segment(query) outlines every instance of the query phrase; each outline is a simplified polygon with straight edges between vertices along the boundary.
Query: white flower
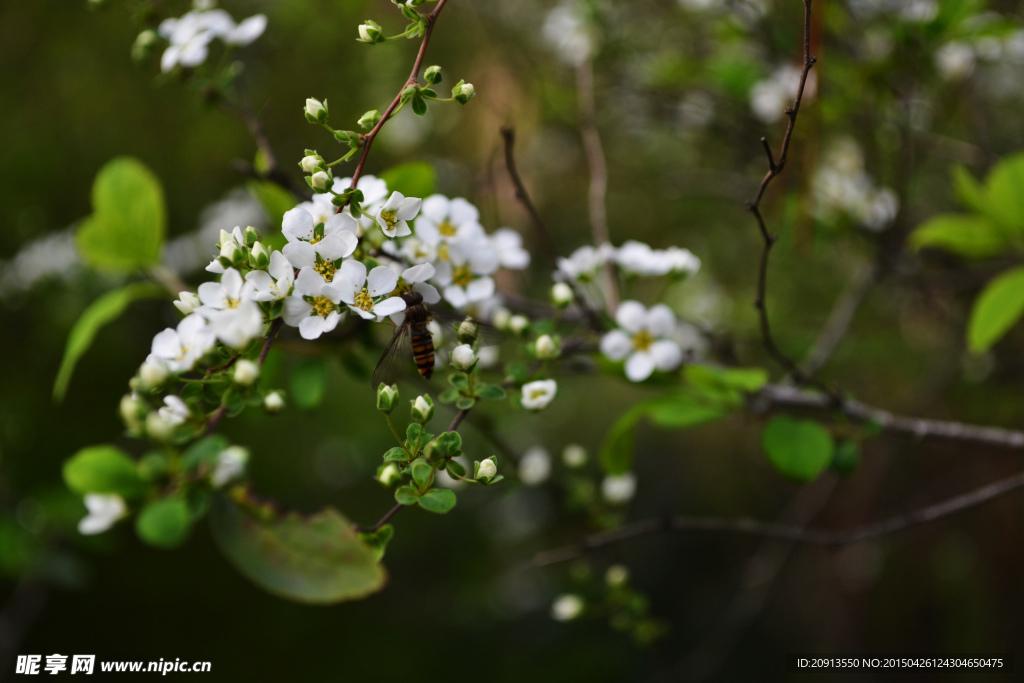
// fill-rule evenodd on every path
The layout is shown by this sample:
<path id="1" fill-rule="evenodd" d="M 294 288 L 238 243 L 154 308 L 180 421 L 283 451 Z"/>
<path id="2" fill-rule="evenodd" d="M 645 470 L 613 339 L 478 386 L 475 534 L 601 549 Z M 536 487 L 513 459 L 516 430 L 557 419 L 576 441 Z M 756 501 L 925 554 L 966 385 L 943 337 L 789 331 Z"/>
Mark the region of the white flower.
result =
<path id="1" fill-rule="evenodd" d="M 281 393 L 277 391 L 274 391 L 266 395 L 263 402 L 263 406 L 268 412 L 275 413 L 283 409 L 285 404 L 284 399 Z"/>
<path id="2" fill-rule="evenodd" d="M 559 354 L 558 347 L 550 335 L 544 334 L 537 338 L 535 345 L 536 356 L 540 359 L 544 360 L 557 358 Z"/>
<path id="3" fill-rule="evenodd" d="M 699 271 L 701 263 L 700 259 L 687 249 L 671 246 L 663 252 L 666 260 L 669 266 L 669 272 L 680 275 L 694 275 Z"/>
<path id="4" fill-rule="evenodd" d="M 295 269 L 312 268 L 327 282 L 332 281 L 336 267 L 336 261 L 351 256 L 358 244 L 356 233 L 358 226 L 353 218 L 346 214 L 331 214 L 324 223 L 322 238 L 318 239 L 316 235 L 314 217 L 303 208 L 298 207 L 289 211 L 284 215 L 282 231 L 289 243 L 281 250 Z"/>
<path id="5" fill-rule="evenodd" d="M 435 287 L 426 281 L 435 276 L 436 271 L 433 265 L 428 263 L 422 263 L 403 270 L 400 275 L 402 281 L 411 286 L 413 290 L 419 293 L 426 304 L 435 304 L 441 301 L 441 296 Z"/>
<path id="6" fill-rule="evenodd" d="M 247 359 L 241 359 L 235 363 L 233 371 L 233 378 L 236 383 L 242 386 L 250 386 L 259 378 L 260 372 L 260 366 L 256 363 Z"/>
<path id="7" fill-rule="evenodd" d="M 552 302 L 559 307 L 565 307 L 572 303 L 574 299 L 574 293 L 571 287 L 566 282 L 557 282 L 552 286 L 551 293 Z"/>
<path id="8" fill-rule="evenodd" d="M 81 520 L 78 525 L 79 532 L 84 535 L 92 535 L 106 531 L 118 520 L 127 515 L 127 506 L 121 496 L 114 494 L 85 494 L 84 502 L 89 514 Z"/>
<path id="9" fill-rule="evenodd" d="M 626 359 L 625 370 L 627 378 L 634 382 L 644 381 L 657 369 L 664 371 L 674 370 L 682 361 L 682 352 L 678 343 L 666 338 L 676 330 L 676 319 L 671 310 L 663 304 L 655 305 L 649 310 L 637 301 L 623 301 L 616 312 L 616 320 L 622 329 L 612 330 L 603 337 L 600 346 L 602 352 L 610 359 L 616 361 Z"/>
<path id="10" fill-rule="evenodd" d="M 358 223 L 361 230 L 357 232 L 357 236 L 374 224 L 375 219 L 373 218 L 384 204 L 388 197 L 387 183 L 383 180 L 372 175 L 364 175 L 359 178 L 356 187 L 363 195 L 363 200 L 360 204 L 365 213 L 359 217 Z M 333 186 L 333 192 L 341 193 L 351 185 L 351 177 L 336 179 Z M 343 212 L 350 216 L 351 209 L 347 206 Z M 329 201 L 331 199 L 330 195 L 321 195 Z M 331 209 L 336 210 L 332 203 Z"/>
<path id="11" fill-rule="evenodd" d="M 553 603 L 551 609 L 551 617 L 557 621 L 564 622 L 573 620 L 580 616 L 583 611 L 585 605 L 583 600 L 580 596 L 572 594 L 566 594 L 558 597 Z"/>
<path id="12" fill-rule="evenodd" d="M 524 454 L 518 464 L 518 474 L 522 483 L 528 486 L 539 485 L 548 479 L 551 469 L 551 460 L 549 454 L 544 448 L 538 446 L 530 449 Z"/>
<path id="13" fill-rule="evenodd" d="M 490 243 L 481 231 L 480 237 L 470 236 L 450 241 L 446 246 L 447 260 L 442 260 L 437 263 L 436 282 L 443 287 L 444 298 L 455 308 L 462 308 L 491 298 L 495 292 L 495 284 L 490 275 L 498 269 L 498 257 Z"/>
<path id="14" fill-rule="evenodd" d="M 244 281 L 239 271 L 233 268 L 229 268 L 224 271 L 220 282 L 205 282 L 198 287 L 198 297 L 202 305 L 195 312 L 205 317 L 213 311 L 221 311 L 237 307 L 244 298 Z"/>
<path id="15" fill-rule="evenodd" d="M 305 268 L 300 271 L 295 283 L 295 293 L 284 300 L 283 318 L 288 325 L 299 328 L 300 334 L 304 339 L 311 340 L 319 338 L 323 334 L 331 331 L 340 323 L 342 311 L 339 310 L 341 301 L 341 289 L 338 283 L 328 283 L 311 268 Z"/>
<path id="16" fill-rule="evenodd" d="M 636 486 L 636 476 L 630 472 L 622 475 L 608 476 L 602 481 L 601 488 L 602 497 L 608 502 L 614 504 L 623 504 L 631 500 L 635 494 Z"/>
<path id="17" fill-rule="evenodd" d="M 232 45 L 243 46 L 251 44 L 263 34 L 267 25 L 267 17 L 262 14 L 258 14 L 244 20 L 225 34 L 221 36 L 224 42 Z"/>
<path id="18" fill-rule="evenodd" d="M 540 410 L 546 407 L 554 399 L 557 389 L 557 385 L 556 381 L 552 379 L 546 380 L 538 380 L 524 384 L 522 388 L 522 393 L 521 402 L 524 408 L 531 410 Z"/>
<path id="19" fill-rule="evenodd" d="M 588 458 L 586 450 L 580 445 L 576 444 L 569 444 L 564 449 L 562 455 L 563 463 L 570 468 L 577 468 L 582 466 L 586 463 Z"/>
<path id="20" fill-rule="evenodd" d="M 671 247 L 666 250 L 654 250 L 649 245 L 630 239 L 615 251 L 614 256 L 616 262 L 627 274 L 642 276 L 660 276 L 672 273 L 679 275 L 691 275 L 697 272 L 700 266 L 700 260 L 686 249 Z"/>
<path id="21" fill-rule="evenodd" d="M 792 106 L 799 89 L 802 69 L 793 65 L 782 65 L 770 77 L 755 84 L 750 92 L 750 104 L 755 117 L 767 124 L 778 122 L 784 117 L 786 108 Z M 813 69 L 808 75 L 804 93 L 804 100 L 812 99 L 816 90 L 816 76 Z"/>
<path id="22" fill-rule="evenodd" d="M 189 68 L 196 67 L 207 59 L 209 43 L 217 36 L 206 16 L 211 13 L 191 11 L 179 18 L 170 18 L 163 21 L 158 30 L 161 36 L 169 40 L 170 44 L 161 57 L 161 71 L 166 72 L 171 71 L 178 65 Z"/>
<path id="23" fill-rule="evenodd" d="M 390 197 L 379 210 L 376 216 L 376 221 L 385 235 L 390 238 L 403 237 L 413 233 L 407 222 L 417 217 L 423 200 L 416 198 L 407 198 L 398 191 L 392 193 Z"/>
<path id="24" fill-rule="evenodd" d="M 497 472 L 496 464 L 493 459 L 488 458 L 480 462 L 475 473 L 475 477 L 477 480 L 488 481 L 496 476 Z"/>
<path id="25" fill-rule="evenodd" d="M 201 284 L 198 289 L 200 301 L 204 304 L 195 312 L 208 319 L 217 338 L 230 347 L 238 349 L 246 345 L 259 334 L 263 323 L 263 314 L 260 308 L 252 299 L 252 285 L 246 285 L 240 273 L 235 268 L 227 268 L 219 283 L 209 282 Z"/>
<path id="26" fill-rule="evenodd" d="M 490 237 L 492 248 L 496 252 L 499 263 L 502 267 L 515 270 L 521 270 L 528 267 L 531 259 L 530 252 L 522 248 L 522 237 L 520 233 L 510 228 L 501 228 L 493 233 Z"/>
<path id="27" fill-rule="evenodd" d="M 954 81 L 963 80 L 973 72 L 975 64 L 975 53 L 969 45 L 961 42 L 954 41 L 945 44 L 936 52 L 935 61 L 940 74 L 944 79 Z"/>
<path id="28" fill-rule="evenodd" d="M 174 306 L 184 315 L 188 315 L 201 305 L 197 295 L 189 291 L 183 291 L 179 293 L 179 299 L 173 302 Z"/>
<path id="29" fill-rule="evenodd" d="M 479 210 L 465 199 L 459 197 L 450 199 L 441 194 L 434 194 L 423 200 L 421 212 L 416 221 L 416 236 L 428 244 L 434 246 L 461 236 L 465 236 L 470 230 L 477 234 L 482 234 L 483 230 L 479 223 Z"/>
<path id="30" fill-rule="evenodd" d="M 451 358 L 452 366 L 459 370 L 466 371 L 471 370 L 476 363 L 477 359 L 475 354 L 471 346 L 467 344 L 461 344 L 452 351 Z"/>
<path id="31" fill-rule="evenodd" d="M 184 318 L 175 329 L 166 329 L 156 335 L 152 342 L 151 353 L 147 360 L 154 358 L 162 360 L 166 363 L 169 370 L 173 372 L 183 372 L 193 369 L 197 361 L 215 345 L 216 336 L 203 317 L 195 313 Z"/>
<path id="32" fill-rule="evenodd" d="M 288 296 L 291 292 L 295 278 L 293 266 L 281 251 L 275 251 L 271 253 L 268 271 L 254 270 L 246 274 L 245 281 L 252 291 L 251 298 L 255 301 L 274 301 Z"/>
<path id="33" fill-rule="evenodd" d="M 238 446 L 230 446 L 218 454 L 214 469 L 210 476 L 210 481 L 215 488 L 220 488 L 229 482 L 237 478 L 244 472 L 246 464 L 249 458 L 249 453 L 245 448 Z"/>
<path id="34" fill-rule="evenodd" d="M 170 426 L 177 426 L 185 422 L 190 416 L 190 412 L 186 403 L 180 397 L 173 395 L 164 396 L 164 406 L 158 409 L 158 413 L 162 419 L 166 421 Z"/>
<path id="35" fill-rule="evenodd" d="M 335 278 L 335 282 L 339 285 L 341 301 L 347 304 L 349 308 L 365 319 L 378 319 L 404 310 L 406 305 L 402 298 L 388 295 L 396 289 L 398 276 L 386 266 L 377 266 L 367 274 L 366 267 L 363 263 L 353 260 L 344 261 Z M 312 272 L 305 269 L 298 275 L 301 281 L 304 272 Z"/>
<path id="36" fill-rule="evenodd" d="M 595 51 L 597 42 L 594 33 L 587 24 L 576 2 L 561 2 L 548 13 L 542 29 L 542 33 L 546 41 L 551 45 L 562 60 L 571 65 L 580 65 L 589 59 Z"/>
<path id="37" fill-rule="evenodd" d="M 567 258 L 558 258 L 558 272 L 565 276 L 582 282 L 591 281 L 599 270 L 616 252 L 610 244 L 604 244 L 599 247 L 586 245 L 577 249 Z"/>
<path id="38" fill-rule="evenodd" d="M 244 244 L 244 237 L 240 227 L 236 226 L 231 233 L 221 230 L 218 244 L 221 251 L 205 269 L 206 271 L 217 274 L 223 274 L 225 271 L 225 266 L 221 263 L 220 258 L 223 257 L 232 262 L 241 256 L 241 249 L 240 245 Z"/>

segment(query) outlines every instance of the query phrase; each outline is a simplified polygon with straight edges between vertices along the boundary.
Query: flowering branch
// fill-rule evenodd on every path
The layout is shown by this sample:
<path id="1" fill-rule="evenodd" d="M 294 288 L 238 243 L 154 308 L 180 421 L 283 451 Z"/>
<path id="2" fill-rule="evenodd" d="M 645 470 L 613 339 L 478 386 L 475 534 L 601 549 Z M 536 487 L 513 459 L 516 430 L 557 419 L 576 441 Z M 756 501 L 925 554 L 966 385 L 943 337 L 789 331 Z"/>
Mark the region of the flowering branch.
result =
<path id="1" fill-rule="evenodd" d="M 846 531 L 830 531 L 810 529 L 799 526 L 745 519 L 732 519 L 677 516 L 639 521 L 609 532 L 593 535 L 576 544 L 535 555 L 533 562 L 535 566 L 546 566 L 575 559 L 587 553 L 630 539 L 672 531 L 703 531 L 743 535 L 782 540 L 805 544 L 838 547 L 896 532 L 940 519 L 977 506 L 1024 487 L 1024 472 L 1022 472 L 930 506 Z"/>
<path id="2" fill-rule="evenodd" d="M 262 367 L 264 363 L 275 338 L 284 322 L 283 318 L 277 318 L 272 322 L 265 341 L 257 360 L 258 365 Z M 225 415 L 229 406 L 225 403 L 210 417 L 207 423 L 206 432 L 208 435 L 214 433 L 219 422 Z M 225 364 L 224 368 L 230 367 L 237 359 L 237 357 L 230 362 Z"/>

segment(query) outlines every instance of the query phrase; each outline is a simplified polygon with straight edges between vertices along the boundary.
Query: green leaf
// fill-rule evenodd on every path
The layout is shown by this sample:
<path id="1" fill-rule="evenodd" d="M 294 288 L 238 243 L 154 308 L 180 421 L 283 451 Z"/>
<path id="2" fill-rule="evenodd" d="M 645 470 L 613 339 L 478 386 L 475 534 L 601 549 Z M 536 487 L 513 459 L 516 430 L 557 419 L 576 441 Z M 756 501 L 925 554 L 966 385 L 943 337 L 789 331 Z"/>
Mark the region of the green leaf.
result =
<path id="1" fill-rule="evenodd" d="M 451 386 L 463 389 L 468 388 L 469 379 L 467 374 L 463 372 L 454 372 L 448 376 L 448 381 Z"/>
<path id="2" fill-rule="evenodd" d="M 304 359 L 292 370 L 290 378 L 290 392 L 298 408 L 305 410 L 313 410 L 321 404 L 324 396 L 327 384 L 327 367 L 325 359 Z"/>
<path id="3" fill-rule="evenodd" d="M 477 387 L 477 395 L 481 398 L 491 400 L 499 400 L 507 398 L 507 394 L 503 388 L 500 385 L 488 384 Z"/>
<path id="4" fill-rule="evenodd" d="M 1024 236 L 1024 153 L 1018 153 L 1000 161 L 989 174 L 986 181 L 991 210 L 1007 228 L 1011 228 L 1014 233 Z"/>
<path id="5" fill-rule="evenodd" d="M 408 459 L 408 454 L 402 447 L 393 447 L 386 452 L 383 459 L 388 462 L 395 461 L 403 461 Z"/>
<path id="6" fill-rule="evenodd" d="M 970 258 L 984 258 L 1000 254 L 1008 248 L 1010 244 L 1003 231 L 989 219 L 983 216 L 960 214 L 942 214 L 934 217 L 916 229 L 909 237 L 910 245 L 918 249 L 926 247 L 936 248 L 955 253 Z"/>
<path id="7" fill-rule="evenodd" d="M 970 350 L 976 353 L 981 353 L 986 351 L 1008 332 L 1024 313 L 1024 267 L 1019 267 L 1001 275 L 989 282 L 974 303 L 969 321 L 967 337 Z"/>
<path id="8" fill-rule="evenodd" d="M 214 538 L 223 553 L 242 574 L 268 592 L 282 598 L 310 604 L 328 604 L 362 598 L 381 589 L 386 582 L 386 573 L 377 560 L 378 550 L 360 540 L 350 521 L 331 507 L 308 517 L 293 513 L 268 521 L 261 521 L 248 514 L 227 497 L 220 495 L 215 498 L 211 510 L 210 519 Z"/>
<path id="9" fill-rule="evenodd" d="M 456 402 L 456 407 L 460 410 L 469 410 L 473 408 L 476 404 L 476 400 L 472 398 L 464 397 L 460 397 Z"/>
<path id="10" fill-rule="evenodd" d="M 421 161 L 415 161 L 395 166 L 379 175 L 387 184 L 389 191 L 398 191 L 409 197 L 424 198 L 436 192 L 437 183 L 436 172 L 431 164 Z"/>
<path id="11" fill-rule="evenodd" d="M 427 106 L 425 100 L 418 94 L 413 97 L 412 102 L 412 108 L 414 113 L 420 116 L 426 115 L 427 111 Z"/>
<path id="12" fill-rule="evenodd" d="M 193 443 L 184 453 L 182 457 L 182 466 L 188 471 L 194 470 L 200 465 L 206 463 L 214 463 L 221 452 L 225 450 L 230 444 L 229 440 L 221 435 L 213 435 L 201 439 Z"/>
<path id="13" fill-rule="evenodd" d="M 68 488 L 79 494 L 97 493 L 102 494 L 118 494 L 124 497 L 135 497 L 145 491 L 145 485 L 137 472 L 135 463 L 121 450 L 111 445 L 100 445 L 82 449 L 64 464 L 63 475 Z"/>
<path id="14" fill-rule="evenodd" d="M 833 459 L 834 445 L 830 433 L 816 422 L 780 416 L 772 419 L 764 429 L 762 443 L 769 460 L 781 474 L 798 481 L 805 482 L 813 480 L 827 468 Z"/>
<path id="15" fill-rule="evenodd" d="M 982 215 L 988 215 L 989 209 L 989 200 L 986 188 L 962 165 L 958 165 L 953 168 L 953 182 L 958 199 L 965 206 Z"/>
<path id="16" fill-rule="evenodd" d="M 405 506 L 410 506 L 416 504 L 420 496 L 419 492 L 415 489 L 409 486 L 402 486 L 395 490 L 395 498 L 398 503 Z"/>
<path id="17" fill-rule="evenodd" d="M 429 486 L 433 479 L 433 467 L 420 457 L 412 463 L 411 467 L 413 480 L 421 490 Z"/>
<path id="18" fill-rule="evenodd" d="M 768 382 L 768 372 L 761 368 L 721 368 L 708 365 L 688 364 L 684 369 L 684 376 L 689 383 L 701 387 L 720 389 L 732 389 L 748 393 L 756 392 Z"/>
<path id="19" fill-rule="evenodd" d="M 394 536 L 394 528 L 391 524 L 386 524 L 375 532 L 371 533 L 360 533 L 359 538 L 373 550 L 377 562 L 380 562 L 384 557 L 387 545 Z"/>
<path id="20" fill-rule="evenodd" d="M 860 445 L 855 441 L 847 439 L 842 441 L 837 445 L 832 464 L 833 469 L 837 472 L 844 475 L 849 474 L 856 470 L 860 461 Z"/>
<path id="21" fill-rule="evenodd" d="M 159 180 L 138 160 L 126 156 L 109 161 L 99 172 L 92 187 L 93 214 L 82 222 L 75 235 L 76 246 L 84 261 L 91 266 L 104 270 L 126 272 L 157 264 L 160 259 L 165 234 L 166 216 L 163 193 Z"/>
<path id="22" fill-rule="evenodd" d="M 188 504 L 183 497 L 173 496 L 168 498 L 148 503 L 142 510 L 136 520 L 136 530 L 140 538 L 151 545 L 162 548 L 173 548 L 182 544 L 188 536 L 190 529 L 190 516 Z"/>
<path id="23" fill-rule="evenodd" d="M 722 402 L 701 392 L 690 389 L 680 391 L 669 397 L 652 402 L 647 413 L 650 419 L 659 427 L 671 429 L 683 429 L 695 426 L 715 420 L 729 414 L 733 410 L 732 406 L 726 405 Z"/>
<path id="24" fill-rule="evenodd" d="M 456 504 L 456 497 L 453 491 L 446 489 L 432 489 L 419 498 L 418 503 L 421 508 L 430 512 L 441 514 L 449 512 Z"/>
<path id="25" fill-rule="evenodd" d="M 410 445 L 414 445 L 423 431 L 423 426 L 418 423 L 411 423 L 407 426 L 406 437 L 407 441 Z"/>
<path id="26" fill-rule="evenodd" d="M 159 298 L 167 295 L 165 290 L 151 283 L 135 283 L 107 293 L 94 301 L 80 316 L 70 331 L 59 371 L 55 380 L 52 397 L 58 402 L 62 400 L 77 363 L 91 345 L 98 331 L 105 325 L 118 318 L 133 301 L 146 298 Z"/>
<path id="27" fill-rule="evenodd" d="M 614 475 L 626 473 L 631 469 L 634 455 L 635 430 L 637 421 L 646 413 L 647 405 L 641 404 L 626 412 L 613 426 L 606 436 L 601 448 L 600 457 L 601 464 L 606 473 Z"/>

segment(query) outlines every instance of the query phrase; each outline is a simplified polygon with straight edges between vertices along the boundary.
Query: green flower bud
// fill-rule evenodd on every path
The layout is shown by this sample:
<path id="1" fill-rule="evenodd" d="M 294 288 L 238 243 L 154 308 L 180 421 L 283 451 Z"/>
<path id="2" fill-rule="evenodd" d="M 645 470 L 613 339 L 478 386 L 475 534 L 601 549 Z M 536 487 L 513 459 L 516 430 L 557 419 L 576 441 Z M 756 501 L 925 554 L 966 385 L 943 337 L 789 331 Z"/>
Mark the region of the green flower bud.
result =
<path id="1" fill-rule="evenodd" d="M 243 234 L 244 245 L 250 247 L 254 246 L 254 244 L 262 239 L 262 237 L 258 230 L 251 226 L 247 226 Z"/>
<path id="2" fill-rule="evenodd" d="M 475 89 L 473 85 L 460 80 L 460 81 L 452 90 L 452 96 L 454 97 L 455 101 L 461 104 L 465 104 L 475 96 Z"/>
<path id="3" fill-rule="evenodd" d="M 552 336 L 546 334 L 541 336 L 536 340 L 534 348 L 537 358 L 544 360 L 554 359 L 560 356 L 560 348 Z"/>
<path id="4" fill-rule="evenodd" d="M 435 65 L 426 69 L 423 76 L 428 84 L 435 85 L 441 82 L 443 78 L 442 70 L 440 66 Z"/>
<path id="5" fill-rule="evenodd" d="M 497 466 L 495 456 L 491 456 L 490 458 L 474 463 L 474 478 L 481 483 L 486 484 L 490 482 L 497 474 Z"/>
<path id="6" fill-rule="evenodd" d="M 390 385 L 380 384 L 377 389 L 377 410 L 390 414 L 396 406 L 399 395 L 397 385 Z"/>
<path id="7" fill-rule="evenodd" d="M 252 245 L 251 256 L 251 262 L 253 267 L 257 269 L 264 269 L 269 265 L 270 257 L 270 252 L 263 246 L 261 242 L 257 241 Z"/>
<path id="8" fill-rule="evenodd" d="M 413 421 L 421 424 L 425 424 L 433 417 L 434 409 L 434 403 L 429 395 L 421 395 L 411 402 L 411 417 Z"/>
<path id="9" fill-rule="evenodd" d="M 247 359 L 241 359 L 235 363 L 233 374 L 233 378 L 234 382 L 242 386 L 251 386 L 259 378 L 260 372 L 260 366 L 256 363 Z"/>
<path id="10" fill-rule="evenodd" d="M 305 116 L 310 123 L 318 124 L 327 122 L 328 118 L 328 109 L 326 99 L 323 103 L 313 98 L 307 98 L 305 104 Z"/>
<path id="11" fill-rule="evenodd" d="M 368 20 L 358 27 L 359 41 L 372 44 L 382 42 L 385 40 L 381 26 L 372 20 Z"/>
<path id="12" fill-rule="evenodd" d="M 155 47 L 159 41 L 159 37 L 155 30 L 149 29 L 140 33 L 135 40 L 131 49 L 131 58 L 137 63 L 145 63 L 152 55 Z"/>
<path id="13" fill-rule="evenodd" d="M 365 112 L 357 121 L 358 125 L 364 128 L 372 128 L 381 120 L 381 114 L 377 109 Z"/>
<path id="14" fill-rule="evenodd" d="M 399 482 L 401 478 L 401 474 L 399 468 L 393 463 L 388 463 L 380 467 L 377 476 L 377 480 L 386 487 L 390 487 Z"/>

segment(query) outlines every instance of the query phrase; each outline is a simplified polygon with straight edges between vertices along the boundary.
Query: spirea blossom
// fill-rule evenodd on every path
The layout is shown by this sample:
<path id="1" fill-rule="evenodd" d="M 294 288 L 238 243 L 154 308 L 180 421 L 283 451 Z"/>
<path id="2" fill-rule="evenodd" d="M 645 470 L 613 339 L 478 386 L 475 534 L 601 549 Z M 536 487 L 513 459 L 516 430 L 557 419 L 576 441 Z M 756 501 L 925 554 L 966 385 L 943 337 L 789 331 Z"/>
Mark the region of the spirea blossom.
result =
<path id="1" fill-rule="evenodd" d="M 668 338 L 676 329 L 676 319 L 671 310 L 662 303 L 647 309 L 639 302 L 628 300 L 621 303 L 616 313 L 616 321 L 620 328 L 608 332 L 602 339 L 600 349 L 609 359 L 617 361 L 625 360 L 625 370 L 627 378 L 637 383 L 646 379 L 656 370 L 669 371 L 678 367 L 682 359 L 682 350 L 677 342 Z"/>

